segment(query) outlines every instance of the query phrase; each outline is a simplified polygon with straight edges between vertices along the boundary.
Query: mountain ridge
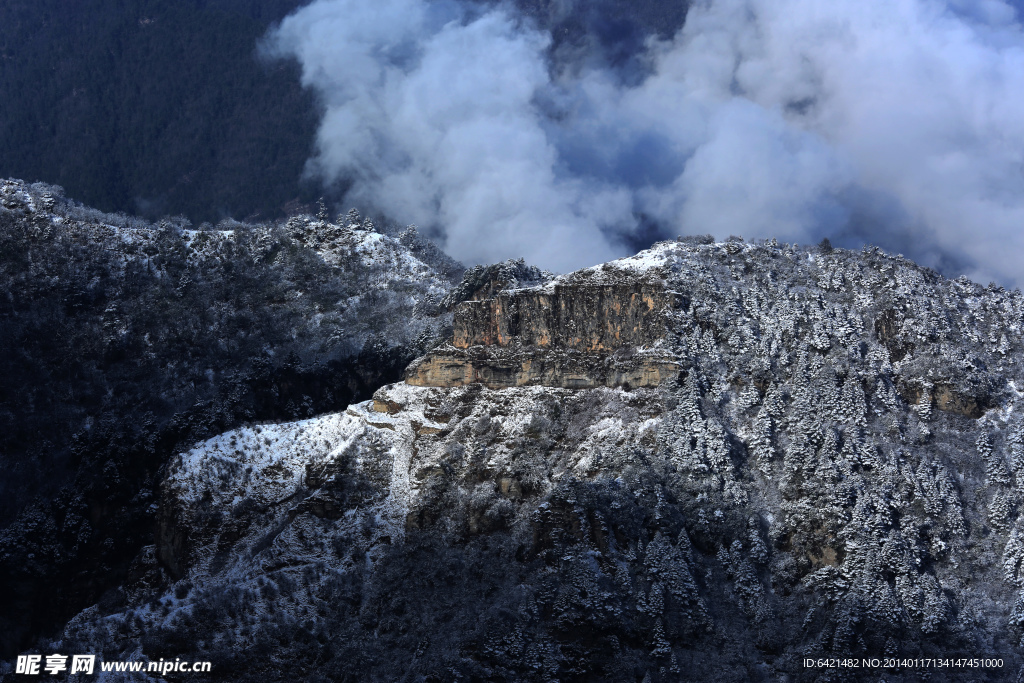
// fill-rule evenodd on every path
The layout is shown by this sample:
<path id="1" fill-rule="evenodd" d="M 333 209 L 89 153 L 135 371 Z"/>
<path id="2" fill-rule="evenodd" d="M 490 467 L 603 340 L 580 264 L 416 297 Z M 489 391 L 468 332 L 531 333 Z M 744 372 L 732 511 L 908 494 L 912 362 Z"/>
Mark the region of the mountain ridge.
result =
<path id="1" fill-rule="evenodd" d="M 661 283 L 665 335 L 634 335 L 612 353 L 626 359 L 658 350 L 677 371 L 653 386 L 543 386 L 544 377 L 497 389 L 473 380 L 415 386 L 415 362 L 405 381 L 378 389 L 372 400 L 298 424 L 242 428 L 214 438 L 177 458 L 162 484 L 162 532 L 117 596 L 76 616 L 53 646 L 103 652 L 115 657 L 212 659 L 212 680 L 397 680 L 819 680 L 823 672 L 803 665 L 803 658 L 994 658 L 1002 664 L 983 673 L 990 680 L 1014 680 L 1020 670 L 1023 541 L 1020 520 L 1024 458 L 1020 355 L 1024 302 L 1020 292 L 944 278 L 899 256 L 814 247 L 684 237 L 621 261 L 504 290 L 482 272 L 469 273 L 454 310 L 477 361 L 488 363 L 503 349 L 525 350 L 557 367 L 572 350 L 579 371 L 602 377 L 605 350 L 581 341 L 606 332 L 618 301 L 606 298 L 588 319 L 565 318 L 536 304 L 545 291 L 586 298 L 606 281 Z M 499 313 L 531 311 L 527 325 L 501 327 Z M 451 354 L 460 325 L 426 356 Z M 886 680 L 917 680 L 920 670 L 884 670 Z M 935 669 L 932 680 L 959 680 L 963 672 Z M 843 672 L 849 678 L 879 677 L 875 671 Z"/>
<path id="2" fill-rule="evenodd" d="M 370 396 L 382 383 L 399 379 L 404 366 L 444 330 L 450 317 L 440 305 L 463 269 L 411 230 L 387 235 L 354 211 L 335 220 L 303 215 L 269 225 L 223 221 L 219 229 L 195 228 L 181 218 L 150 222 L 120 214 L 105 214 L 67 199 L 60 187 L 2 179 L 0 186 L 0 345 L 0 459 L 7 474 L 0 482 L 0 581 L 11 589 L 0 600 L 0 651 L 6 659 L 116 588 L 130 572 L 133 559 L 153 537 L 163 467 L 180 450 L 239 424 L 292 419 L 341 408 Z"/>

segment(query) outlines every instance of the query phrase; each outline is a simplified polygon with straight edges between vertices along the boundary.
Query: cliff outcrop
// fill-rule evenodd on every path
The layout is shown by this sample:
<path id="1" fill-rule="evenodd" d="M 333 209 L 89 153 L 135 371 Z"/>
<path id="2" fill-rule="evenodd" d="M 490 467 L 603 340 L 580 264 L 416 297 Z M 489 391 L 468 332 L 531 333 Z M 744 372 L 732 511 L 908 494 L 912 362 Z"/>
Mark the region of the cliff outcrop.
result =
<path id="1" fill-rule="evenodd" d="M 530 287 L 498 290 L 491 279 L 454 308 L 452 339 L 412 364 L 406 372 L 406 383 L 417 386 L 455 387 L 477 382 L 489 388 L 535 385 L 577 389 L 599 387 L 653 387 L 678 375 L 678 364 L 665 346 L 671 317 L 678 311 L 680 299 L 668 289 L 659 269 L 639 270 L 627 262 L 582 271 Z"/>

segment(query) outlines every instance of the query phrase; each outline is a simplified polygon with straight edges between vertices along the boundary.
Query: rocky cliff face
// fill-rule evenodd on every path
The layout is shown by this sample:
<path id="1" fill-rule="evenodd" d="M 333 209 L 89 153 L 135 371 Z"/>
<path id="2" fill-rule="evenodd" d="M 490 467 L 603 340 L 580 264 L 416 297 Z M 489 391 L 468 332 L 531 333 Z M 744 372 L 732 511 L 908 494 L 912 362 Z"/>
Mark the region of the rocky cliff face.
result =
<path id="1" fill-rule="evenodd" d="M 981 680 L 1017 680 L 1024 620 L 1024 368 L 1021 363 L 1024 296 L 949 279 L 877 251 L 806 250 L 784 245 L 694 240 L 661 244 L 636 257 L 543 282 L 490 292 L 456 310 L 456 336 L 409 368 L 407 379 L 342 412 L 288 424 L 251 426 L 221 435 L 180 456 L 164 479 L 160 534 L 121 593 L 82 613 L 68 625 L 57 647 L 127 657 L 212 659 L 217 680 L 265 680 L 713 681 L 920 680 L 921 669 L 902 666 L 853 672 L 804 667 L 803 658 L 997 658 L 1000 665 L 967 673 Z M 665 373 L 632 382 L 617 371 L 663 363 Z M 964 669 L 931 669 L 931 681 L 964 681 Z"/>
<path id="2" fill-rule="evenodd" d="M 452 340 L 411 365 L 406 374 L 406 382 L 419 386 L 460 386 L 476 383 L 492 388 L 532 385 L 580 389 L 600 386 L 654 387 L 678 374 L 678 366 L 664 350 L 671 317 L 679 310 L 680 302 L 657 272 L 642 274 L 610 265 L 602 269 L 578 273 L 527 288 L 487 292 L 482 298 L 475 293 L 455 308 Z"/>
<path id="3" fill-rule="evenodd" d="M 549 285 L 508 292 L 500 292 L 487 300 L 463 302 L 455 311 L 453 346 L 463 349 L 478 345 L 508 346 L 514 343 L 542 348 L 566 348 L 592 353 L 612 351 L 627 347 L 648 346 L 663 340 L 667 333 L 666 316 L 672 307 L 663 282 L 630 282 L 625 276 L 618 278 L 580 278 L 567 282 L 554 282 Z"/>

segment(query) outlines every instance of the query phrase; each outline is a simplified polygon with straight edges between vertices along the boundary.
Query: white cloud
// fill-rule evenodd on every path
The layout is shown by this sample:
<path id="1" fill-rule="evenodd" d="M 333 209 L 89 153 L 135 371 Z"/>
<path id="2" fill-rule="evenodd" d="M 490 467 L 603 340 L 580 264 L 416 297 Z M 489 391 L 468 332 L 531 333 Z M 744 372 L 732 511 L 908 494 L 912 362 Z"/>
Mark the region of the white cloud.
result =
<path id="1" fill-rule="evenodd" d="M 877 242 L 932 265 L 957 264 L 974 277 L 1018 285 L 1024 277 L 1024 38 L 1012 7 L 996 0 L 943 2 L 935 0 L 714 0 L 694 3 L 683 28 L 672 40 L 647 42 L 648 75 L 630 85 L 603 69 L 550 69 L 546 52 L 550 37 L 504 7 L 472 15 L 467 7 L 416 0 L 319 0 L 286 19 L 270 39 L 275 52 L 299 58 L 306 83 L 321 93 L 326 109 L 311 170 L 326 181 L 353 180 L 349 200 L 380 209 L 400 221 L 436 226 L 446 237 L 446 249 L 467 263 L 521 256 L 548 268 L 567 269 L 622 255 L 642 213 L 668 234 L 710 232 L 808 242 L 828 237 Z"/>
<path id="2" fill-rule="evenodd" d="M 968 263 L 974 276 L 1018 283 L 1024 273 L 1018 261 L 1024 250 L 1024 176 L 1021 171 L 1024 146 L 1024 40 L 1010 7 L 994 1 L 981 4 L 969 15 L 944 3 L 915 0 L 888 2 L 832 2 L 826 6 L 806 0 L 718 2 L 696 6 L 666 59 L 665 69 L 685 73 L 705 54 L 716 54 L 736 65 L 731 77 L 733 94 L 726 93 L 728 75 L 722 69 L 702 68 L 703 81 L 725 101 L 741 97 L 766 111 L 787 112 L 787 127 L 814 135 L 832 149 L 832 155 L 850 169 L 852 184 L 893 197 L 907 220 L 881 217 L 874 238 L 885 243 L 887 228 L 912 232 L 900 240 L 919 238 L 945 253 Z"/>
<path id="3" fill-rule="evenodd" d="M 623 190 L 556 174 L 558 157 L 532 99 L 551 84 L 544 58 L 548 36 L 522 27 L 503 11 L 431 24 L 427 5 L 417 0 L 386 0 L 380 14 L 353 21 L 349 10 L 366 5 L 354 0 L 321 0 L 285 20 L 275 36 L 276 50 L 297 55 L 304 68 L 304 82 L 323 93 L 327 109 L 318 136 L 318 154 L 311 167 L 325 179 L 355 178 L 349 200 L 383 209 L 399 221 L 440 226 L 444 231 L 448 252 L 468 262 L 492 261 L 523 255 L 531 262 L 558 269 L 599 262 L 624 254 L 623 247 L 611 244 L 600 231 L 603 225 L 627 225 L 632 222 L 630 196 Z M 364 34 L 361 21 L 369 24 Z"/>

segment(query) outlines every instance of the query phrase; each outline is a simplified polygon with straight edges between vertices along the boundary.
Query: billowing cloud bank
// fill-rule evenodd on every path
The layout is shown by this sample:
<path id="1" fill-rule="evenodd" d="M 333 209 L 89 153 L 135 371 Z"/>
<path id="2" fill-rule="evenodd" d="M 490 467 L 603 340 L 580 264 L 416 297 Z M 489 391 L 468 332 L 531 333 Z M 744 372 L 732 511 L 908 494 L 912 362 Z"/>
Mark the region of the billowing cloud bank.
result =
<path id="1" fill-rule="evenodd" d="M 711 0 L 691 5 L 684 27 L 670 40 L 648 39 L 639 58 L 647 66 L 641 78 L 625 78 L 600 59 L 565 66 L 550 58 L 550 36 L 505 5 L 489 8 L 429 0 L 317 0 L 284 20 L 268 38 L 266 50 L 301 61 L 304 83 L 320 92 L 326 109 L 310 171 L 327 183 L 348 183 L 347 203 L 378 208 L 396 220 L 441 230 L 448 252 L 470 264 L 520 256 L 545 267 L 564 270 L 623 255 L 644 236 L 707 233 L 808 243 L 828 237 L 837 245 L 875 243 L 947 271 L 1016 286 L 1024 280 L 1024 39 L 1014 8 L 999 1 L 867 0 Z"/>

